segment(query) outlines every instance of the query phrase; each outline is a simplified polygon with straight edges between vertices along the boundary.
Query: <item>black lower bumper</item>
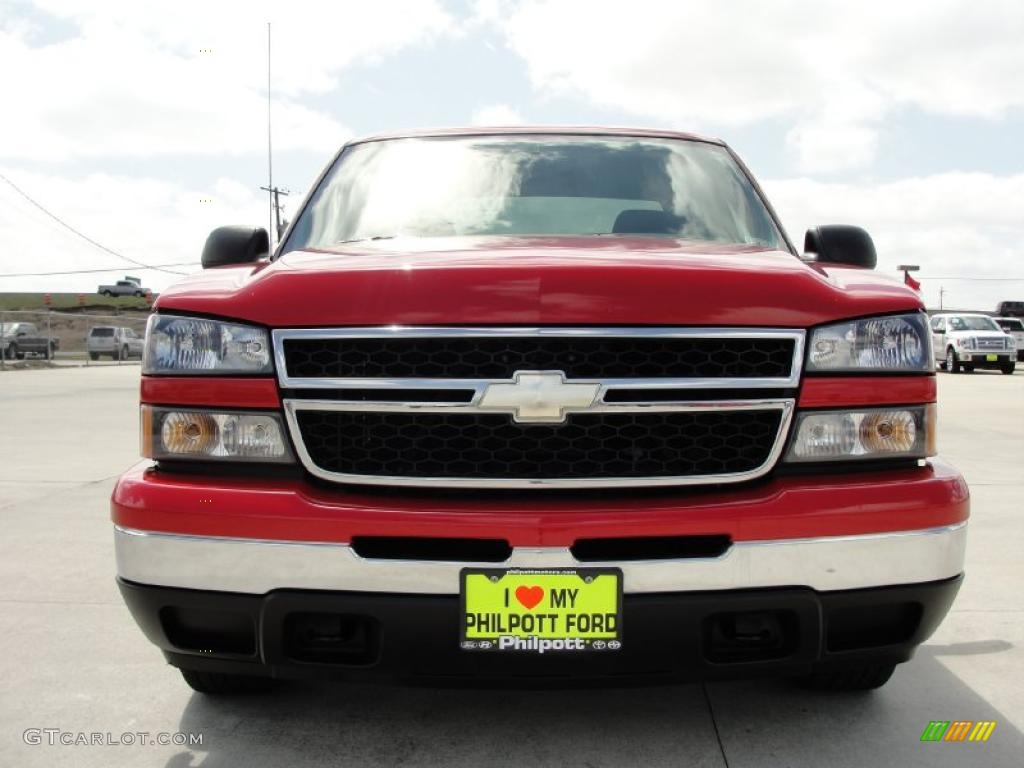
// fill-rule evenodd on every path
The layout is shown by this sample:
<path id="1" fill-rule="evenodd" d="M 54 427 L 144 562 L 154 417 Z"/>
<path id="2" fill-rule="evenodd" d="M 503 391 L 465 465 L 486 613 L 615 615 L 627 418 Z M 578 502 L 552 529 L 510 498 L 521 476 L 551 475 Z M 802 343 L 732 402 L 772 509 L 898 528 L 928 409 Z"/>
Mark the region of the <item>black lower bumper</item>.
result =
<path id="1" fill-rule="evenodd" d="M 968 366 L 974 369 L 1000 370 L 1008 366 L 1013 365 L 1017 358 L 1017 354 L 999 354 L 996 360 L 987 360 L 983 355 L 972 355 L 970 359 L 965 358 L 962 362 L 963 365 Z"/>
<path id="2" fill-rule="evenodd" d="M 447 596 L 281 590 L 263 596 L 164 588 L 119 581 L 121 592 L 138 625 L 174 666 L 190 669 L 289 678 L 337 677 L 431 683 L 478 683 L 563 684 L 578 682 L 658 682 L 801 674 L 836 665 L 905 662 L 942 621 L 959 589 L 962 576 L 940 582 L 824 593 L 805 588 L 790 588 L 625 595 L 623 607 L 623 646 L 617 650 L 537 654 L 462 650 L 459 641 L 459 597 Z"/>

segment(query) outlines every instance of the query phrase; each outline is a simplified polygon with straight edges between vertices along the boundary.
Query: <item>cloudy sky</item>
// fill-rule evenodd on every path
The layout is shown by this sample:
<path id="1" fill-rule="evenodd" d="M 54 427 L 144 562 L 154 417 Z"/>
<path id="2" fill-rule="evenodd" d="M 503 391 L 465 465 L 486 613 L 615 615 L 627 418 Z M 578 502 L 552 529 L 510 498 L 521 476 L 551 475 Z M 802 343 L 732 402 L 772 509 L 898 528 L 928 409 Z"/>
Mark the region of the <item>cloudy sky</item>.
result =
<path id="1" fill-rule="evenodd" d="M 193 269 L 206 234 L 219 223 L 266 223 L 267 140 L 266 23 L 272 21 L 274 182 L 291 190 L 286 215 L 293 211 L 325 162 L 347 137 L 386 130 L 460 124 L 599 124 L 668 127 L 721 136 L 736 148 L 761 180 L 795 242 L 811 224 L 858 223 L 874 234 L 883 271 L 902 263 L 920 263 L 926 301 L 933 306 L 944 286 L 946 305 L 992 309 L 1000 298 L 1024 299 L 1024 8 L 1018 0 L 919 0 L 850 2 L 778 0 L 567 0 L 508 2 L 501 0 L 361 0 L 263 3 L 0 0 L 0 104 L 0 290 L 89 291 L 128 272 L 159 291 L 177 275 L 135 267 L 71 234 L 13 188 L 105 247 L 134 260 L 180 272 Z M 12 274 L 108 268 L 110 273 L 18 277 Z"/>

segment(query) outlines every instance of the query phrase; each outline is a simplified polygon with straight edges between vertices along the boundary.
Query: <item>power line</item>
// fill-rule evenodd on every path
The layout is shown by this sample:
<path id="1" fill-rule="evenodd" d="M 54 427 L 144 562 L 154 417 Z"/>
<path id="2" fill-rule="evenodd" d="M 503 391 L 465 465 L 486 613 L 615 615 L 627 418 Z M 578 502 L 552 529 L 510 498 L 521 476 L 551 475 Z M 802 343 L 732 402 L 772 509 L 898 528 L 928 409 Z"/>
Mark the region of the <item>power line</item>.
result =
<path id="1" fill-rule="evenodd" d="M 0 273 L 0 277 L 32 277 L 51 276 L 117 272 L 123 271 L 124 266 L 114 267 L 115 268 L 103 269 L 99 268 L 93 269 L 85 269 L 61 271 L 39 272 L 11 273 Z M 182 263 L 174 263 L 141 267 L 142 270 L 162 270 L 166 267 L 179 266 L 195 266 L 199 264 L 198 262 L 186 262 Z M 185 273 L 175 272 L 175 274 L 187 274 Z"/>
<path id="2" fill-rule="evenodd" d="M 988 281 L 1011 282 L 1019 282 L 1024 281 L 1024 277 L 968 277 L 962 276 L 936 277 L 922 276 L 915 279 L 918 280 L 935 280 L 958 281 Z"/>
<path id="3" fill-rule="evenodd" d="M 166 272 L 172 274 L 183 275 L 187 273 L 166 269 L 161 266 L 150 265 L 119 253 L 105 246 L 89 237 L 65 222 L 31 197 L 0 172 L 0 180 L 4 181 L 22 197 L 46 215 L 71 232 L 94 246 L 107 253 L 132 264 L 137 267 Z"/>

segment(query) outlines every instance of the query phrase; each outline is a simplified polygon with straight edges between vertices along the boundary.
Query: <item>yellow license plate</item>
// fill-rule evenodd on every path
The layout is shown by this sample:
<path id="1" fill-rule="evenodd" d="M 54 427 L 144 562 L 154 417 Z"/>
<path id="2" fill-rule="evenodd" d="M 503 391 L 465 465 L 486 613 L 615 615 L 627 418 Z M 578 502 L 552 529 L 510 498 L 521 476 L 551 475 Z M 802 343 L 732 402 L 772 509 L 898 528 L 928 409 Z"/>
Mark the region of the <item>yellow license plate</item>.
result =
<path id="1" fill-rule="evenodd" d="M 990 362 L 994 362 L 998 361 L 998 355 L 996 354 L 987 354 L 986 356 L 986 360 Z"/>
<path id="2" fill-rule="evenodd" d="M 466 650 L 542 653 L 550 652 L 619 650 L 622 643 L 622 574 L 620 569 L 600 568 L 574 569 L 464 569 L 461 573 L 461 647 Z"/>

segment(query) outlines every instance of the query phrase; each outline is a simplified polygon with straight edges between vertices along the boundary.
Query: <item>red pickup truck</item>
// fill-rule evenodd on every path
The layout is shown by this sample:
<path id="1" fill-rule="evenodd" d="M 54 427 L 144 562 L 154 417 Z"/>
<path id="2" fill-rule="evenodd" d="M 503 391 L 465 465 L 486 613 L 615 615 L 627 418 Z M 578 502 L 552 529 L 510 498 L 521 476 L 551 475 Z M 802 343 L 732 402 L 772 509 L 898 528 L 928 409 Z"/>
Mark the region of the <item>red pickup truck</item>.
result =
<path id="1" fill-rule="evenodd" d="M 111 497 L 120 590 L 142 631 L 199 692 L 232 692 L 291 677 L 483 682 L 654 681 L 785 675 L 830 689 L 877 688 L 932 633 L 950 607 L 962 578 L 969 494 L 961 475 L 935 455 L 936 372 L 921 298 L 899 282 L 871 271 L 877 257 L 869 235 L 854 226 L 817 226 L 797 251 L 749 171 L 723 142 L 669 131 L 517 128 L 384 135 L 347 143 L 321 175 L 276 251 L 263 229 L 220 228 L 205 243 L 202 271 L 160 294 L 147 331 L 141 391 L 142 462 L 121 476 Z"/>

